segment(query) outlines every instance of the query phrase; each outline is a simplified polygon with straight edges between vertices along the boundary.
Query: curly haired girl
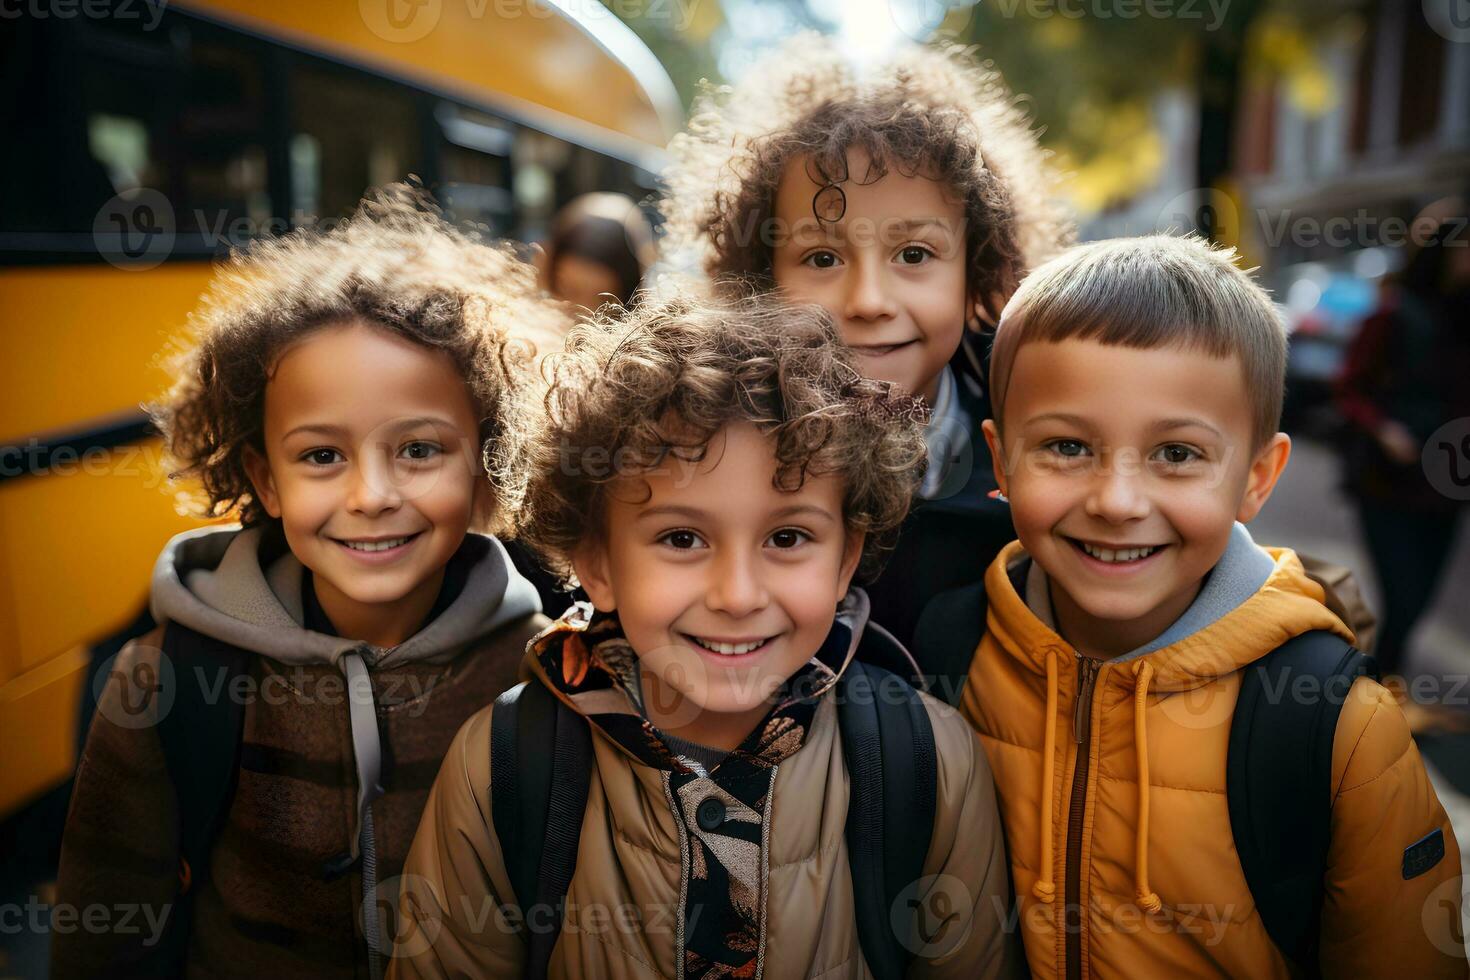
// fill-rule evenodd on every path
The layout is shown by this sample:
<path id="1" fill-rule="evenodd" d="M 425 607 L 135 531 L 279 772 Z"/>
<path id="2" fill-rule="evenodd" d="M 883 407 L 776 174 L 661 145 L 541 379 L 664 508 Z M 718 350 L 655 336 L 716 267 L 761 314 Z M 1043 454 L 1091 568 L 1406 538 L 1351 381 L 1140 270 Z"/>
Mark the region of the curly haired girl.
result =
<path id="1" fill-rule="evenodd" d="M 524 643 L 545 625 L 535 590 L 514 568 L 499 540 L 469 529 L 510 527 L 522 481 L 499 465 L 489 481 L 481 452 L 507 459 L 517 434 L 510 403 L 526 353 L 510 337 L 537 324 L 554 331 L 562 314 L 537 293 L 532 268 L 448 224 L 421 191 L 402 185 L 379 192 L 336 229 L 295 232 L 236 257 L 221 274 L 195 316 L 173 393 L 154 410 L 178 474 L 202 483 L 205 517 L 238 516 L 244 525 L 187 532 L 169 542 L 155 568 L 150 601 L 161 626 L 123 649 L 111 666 L 82 755 L 61 851 L 59 901 L 140 905 L 163 930 L 57 935 L 53 950 L 54 975 L 381 976 L 391 941 L 378 916 L 374 891 L 401 869 L 433 773 L 459 724 L 512 683 Z"/>

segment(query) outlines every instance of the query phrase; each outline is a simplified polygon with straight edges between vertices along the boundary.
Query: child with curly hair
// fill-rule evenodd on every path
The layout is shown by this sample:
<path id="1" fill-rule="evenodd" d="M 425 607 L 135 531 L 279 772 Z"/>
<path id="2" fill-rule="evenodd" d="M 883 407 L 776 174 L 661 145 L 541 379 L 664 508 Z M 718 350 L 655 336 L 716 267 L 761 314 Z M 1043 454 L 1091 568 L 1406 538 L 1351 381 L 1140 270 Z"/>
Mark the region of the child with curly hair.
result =
<path id="1" fill-rule="evenodd" d="M 58 902 L 140 906 L 158 911 L 155 929 L 57 934 L 53 946 L 54 975 L 381 976 L 386 939 L 378 913 L 378 883 L 398 875 L 440 759 L 463 721 L 513 683 L 524 644 L 545 625 L 535 591 L 514 569 L 495 533 L 511 529 L 523 480 L 501 465 L 516 422 L 507 409 L 530 351 L 510 331 L 560 331 L 562 314 L 539 296 L 532 267 L 448 224 L 419 189 L 399 184 L 367 198 L 357 213 L 329 232 L 299 231 L 238 254 L 216 279 L 191 321 L 197 335 L 180 356 L 176 386 L 154 412 L 177 476 L 202 484 L 205 517 L 237 516 L 242 526 L 190 531 L 171 540 L 155 566 L 150 602 L 161 626 L 124 649 L 113 665 L 80 761 L 61 854 Z"/>
<path id="2" fill-rule="evenodd" d="M 870 585 L 874 618 L 907 645 L 925 601 L 936 593 L 975 579 L 1014 534 L 1006 507 L 990 495 L 996 489 L 979 423 L 991 413 L 985 384 L 990 328 L 1024 274 L 1071 238 L 1069 219 L 1053 200 L 1054 182 L 1036 138 L 999 76 L 964 50 L 906 45 L 883 63 L 859 69 L 829 39 L 802 35 L 750 71 L 735 89 L 712 94 L 698 107 L 686 131 L 673 141 L 664 205 L 671 258 L 700 264 L 718 284 L 755 283 L 795 301 L 816 303 L 830 312 L 864 375 L 901 384 L 927 402 L 934 413 L 926 431 L 929 468 L 885 574 Z"/>
<path id="3" fill-rule="evenodd" d="M 579 581 L 590 597 L 534 640 L 524 663 L 532 679 L 469 720 L 448 752 L 405 868 L 395 976 L 974 977 L 1011 976 L 1022 968 L 1014 934 L 1004 932 L 1010 895 L 990 773 L 976 737 L 958 714 L 857 655 L 871 641 L 866 596 L 848 585 L 861 565 L 872 565 L 906 511 L 925 459 L 921 404 L 884 383 L 863 379 L 823 313 L 758 297 L 734 301 L 685 297 L 644 302 L 622 321 L 604 318 L 574 327 L 564 351 L 548 360 L 551 384 L 527 450 L 527 537 L 552 568 Z"/>

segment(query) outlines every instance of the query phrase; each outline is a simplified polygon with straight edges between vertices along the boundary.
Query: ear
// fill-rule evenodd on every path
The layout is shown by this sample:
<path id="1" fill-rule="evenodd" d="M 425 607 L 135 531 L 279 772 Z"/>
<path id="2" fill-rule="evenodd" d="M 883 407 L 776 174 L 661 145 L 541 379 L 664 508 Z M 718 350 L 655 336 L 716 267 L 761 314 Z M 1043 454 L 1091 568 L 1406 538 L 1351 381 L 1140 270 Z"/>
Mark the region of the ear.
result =
<path id="1" fill-rule="evenodd" d="M 1001 297 L 993 293 L 988 296 L 975 295 L 970 298 L 970 305 L 971 323 L 979 328 L 971 327 L 971 332 L 981 332 L 994 329 L 998 321 L 999 313 L 1003 305 L 1000 301 Z"/>
<path id="2" fill-rule="evenodd" d="M 1257 454 L 1252 463 L 1245 492 L 1236 519 L 1242 523 L 1247 523 L 1255 517 L 1269 498 L 1289 459 L 1291 448 L 1291 440 L 1287 434 L 1278 432 Z"/>
<path id="3" fill-rule="evenodd" d="M 982 430 L 991 456 L 993 471 L 1000 492 L 1005 496 L 1009 496 L 1007 484 L 1007 475 L 1004 468 L 1005 454 L 1004 448 L 994 419 L 985 419 L 982 423 Z"/>
<path id="4" fill-rule="evenodd" d="M 867 533 L 858 529 L 847 532 L 842 561 L 839 571 L 839 577 L 836 601 L 841 603 L 842 597 L 846 595 L 861 559 Z"/>
<path id="5" fill-rule="evenodd" d="M 248 477 L 252 485 L 254 496 L 270 517 L 277 519 L 281 518 L 281 509 L 278 495 L 268 461 L 265 456 L 252 446 L 247 445 L 242 452 L 242 461 Z"/>
<path id="6" fill-rule="evenodd" d="M 607 549 L 604 543 L 588 541 L 582 544 L 572 556 L 572 563 L 578 582 L 585 591 L 598 611 L 605 612 L 616 611 L 616 602 L 608 571 Z"/>
<path id="7" fill-rule="evenodd" d="M 477 470 L 473 486 L 471 506 L 471 528 L 483 528 L 495 527 L 494 521 L 497 515 L 497 499 L 492 486 L 483 470 Z"/>

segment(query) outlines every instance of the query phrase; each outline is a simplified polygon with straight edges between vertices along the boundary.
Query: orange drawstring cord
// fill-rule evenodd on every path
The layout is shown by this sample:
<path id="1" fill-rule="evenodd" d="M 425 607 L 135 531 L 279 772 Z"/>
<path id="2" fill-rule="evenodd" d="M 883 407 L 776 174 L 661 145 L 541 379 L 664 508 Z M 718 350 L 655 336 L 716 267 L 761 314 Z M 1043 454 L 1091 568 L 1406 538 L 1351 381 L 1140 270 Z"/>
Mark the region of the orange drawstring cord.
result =
<path id="1" fill-rule="evenodd" d="M 1058 684 L 1057 652 L 1053 647 L 1046 650 L 1046 724 L 1044 738 L 1041 795 L 1040 844 L 1040 877 L 1033 886 L 1033 895 L 1042 902 L 1051 903 L 1055 897 L 1053 839 L 1053 787 L 1055 767 Z"/>
<path id="2" fill-rule="evenodd" d="M 1145 661 L 1139 661 L 1135 666 L 1136 683 L 1134 695 L 1135 719 L 1135 743 L 1138 773 L 1138 821 L 1136 835 L 1136 862 L 1135 881 L 1136 895 L 1141 906 L 1147 913 L 1157 913 L 1163 908 L 1159 896 L 1150 889 L 1148 879 L 1148 835 L 1150 790 L 1148 760 L 1147 733 L 1145 715 L 1148 690 L 1154 672 L 1152 665 Z"/>

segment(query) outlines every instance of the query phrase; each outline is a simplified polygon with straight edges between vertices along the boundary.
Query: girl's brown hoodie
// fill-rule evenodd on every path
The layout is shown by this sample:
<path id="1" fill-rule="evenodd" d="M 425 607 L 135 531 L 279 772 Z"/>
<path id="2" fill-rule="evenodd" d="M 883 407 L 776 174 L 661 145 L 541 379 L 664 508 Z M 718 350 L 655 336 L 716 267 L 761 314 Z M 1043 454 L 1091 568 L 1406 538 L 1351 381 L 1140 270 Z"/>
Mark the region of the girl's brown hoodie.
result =
<path id="1" fill-rule="evenodd" d="M 52 935 L 52 970 L 55 977 L 129 976 L 155 951 L 186 887 L 193 902 L 193 927 L 187 940 L 185 975 L 216 977 L 369 977 L 387 958 L 368 955 L 383 918 L 362 913 L 389 902 L 435 773 L 454 733 L 471 714 L 513 683 L 525 644 L 545 623 L 534 588 L 516 572 L 498 540 L 470 534 L 450 565 L 459 590 L 419 632 L 395 648 L 381 649 L 305 627 L 302 564 L 263 528 L 190 531 L 171 540 L 153 571 L 152 608 L 160 628 L 130 644 L 103 670 L 98 708 L 80 760 L 62 846 L 57 903 L 78 908 L 132 909 L 131 928 L 81 929 Z M 188 684 L 201 684 L 205 698 L 243 698 L 243 723 L 234 793 L 211 853 L 211 875 L 197 883 L 181 866 L 178 804 L 156 725 Z M 162 652 L 164 630 L 183 629 L 252 653 L 247 674 L 226 687 L 213 672 L 174 671 Z M 383 955 L 392 944 L 389 937 L 376 939 Z"/>

